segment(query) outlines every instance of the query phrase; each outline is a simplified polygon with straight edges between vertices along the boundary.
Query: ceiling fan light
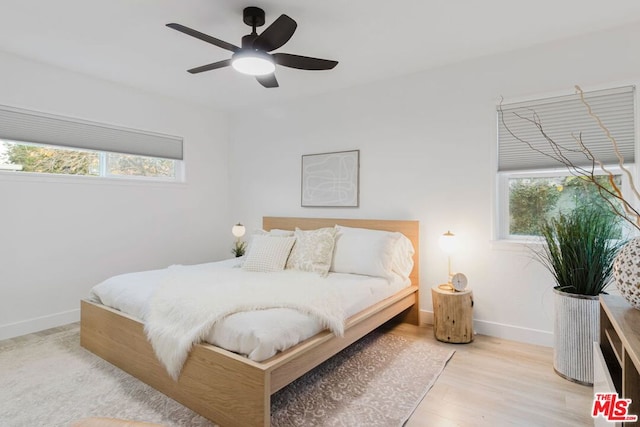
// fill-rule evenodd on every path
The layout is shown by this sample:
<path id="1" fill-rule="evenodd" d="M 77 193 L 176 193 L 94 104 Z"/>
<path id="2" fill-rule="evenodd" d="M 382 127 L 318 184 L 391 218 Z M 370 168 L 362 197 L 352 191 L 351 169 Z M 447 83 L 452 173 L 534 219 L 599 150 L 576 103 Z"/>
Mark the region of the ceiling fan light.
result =
<path id="1" fill-rule="evenodd" d="M 275 71 L 275 64 L 272 57 L 270 55 L 256 51 L 251 51 L 249 52 L 235 53 L 232 58 L 232 65 L 234 69 L 241 73 L 256 76 L 271 74 Z"/>

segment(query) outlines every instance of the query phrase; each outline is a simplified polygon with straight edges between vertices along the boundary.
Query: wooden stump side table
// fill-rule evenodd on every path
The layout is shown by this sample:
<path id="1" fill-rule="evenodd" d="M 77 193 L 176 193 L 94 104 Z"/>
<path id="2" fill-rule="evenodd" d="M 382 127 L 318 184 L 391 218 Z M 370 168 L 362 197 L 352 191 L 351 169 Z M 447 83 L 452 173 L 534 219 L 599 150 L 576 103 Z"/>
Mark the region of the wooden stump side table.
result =
<path id="1" fill-rule="evenodd" d="M 471 290 L 465 290 L 460 292 L 456 292 L 442 289 L 435 286 L 432 290 L 432 294 L 434 321 L 434 333 L 437 340 L 452 343 L 468 343 L 472 341 L 474 337 L 473 324 L 473 294 Z"/>

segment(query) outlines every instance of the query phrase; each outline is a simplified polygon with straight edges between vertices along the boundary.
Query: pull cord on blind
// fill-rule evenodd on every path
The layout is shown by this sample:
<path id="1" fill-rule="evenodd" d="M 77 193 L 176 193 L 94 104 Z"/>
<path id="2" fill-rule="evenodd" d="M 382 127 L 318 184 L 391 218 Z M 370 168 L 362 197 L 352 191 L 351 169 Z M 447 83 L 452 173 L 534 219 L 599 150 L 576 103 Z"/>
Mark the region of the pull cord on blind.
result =
<path id="1" fill-rule="evenodd" d="M 553 155 L 553 149 L 535 125 L 524 118 L 533 119 L 536 114 L 544 131 L 552 140 L 561 146 L 570 149 L 562 152 L 569 161 L 578 166 L 590 166 L 592 162 L 581 153 L 569 151 L 580 149 L 572 135 L 579 137 L 597 160 L 605 164 L 617 164 L 618 160 L 611 142 L 593 117 L 589 116 L 586 106 L 582 103 L 579 94 L 502 105 L 497 111 L 498 125 L 498 172 L 556 168 L 563 165 L 557 161 L 531 148 Z M 585 99 L 613 136 L 626 164 L 635 162 L 635 86 L 627 86 L 619 88 L 588 92 L 584 92 Z M 532 147 L 514 137 L 509 130 L 519 138 L 530 143 Z"/>
<path id="2" fill-rule="evenodd" d="M 178 137 L 108 125 L 95 122 L 80 120 L 33 111 L 4 106 L 0 106 L 0 139 L 23 142 L 62 146 L 67 147 L 145 156 L 179 160 L 183 160 L 183 139 Z"/>

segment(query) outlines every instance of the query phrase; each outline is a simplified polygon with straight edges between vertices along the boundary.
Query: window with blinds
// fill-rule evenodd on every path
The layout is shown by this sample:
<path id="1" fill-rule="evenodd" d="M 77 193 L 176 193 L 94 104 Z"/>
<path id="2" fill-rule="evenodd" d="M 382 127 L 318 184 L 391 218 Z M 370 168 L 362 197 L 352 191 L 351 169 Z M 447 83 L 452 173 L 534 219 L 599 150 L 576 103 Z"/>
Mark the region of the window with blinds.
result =
<path id="1" fill-rule="evenodd" d="M 181 168 L 183 156 L 183 139 L 179 137 L 138 130 L 4 106 L 0 106 L 0 171 L 46 173 L 51 174 L 160 179 L 165 180 L 179 180 L 181 176 Z"/>
<path id="2" fill-rule="evenodd" d="M 557 157 L 562 156 L 568 162 L 591 170 L 593 161 L 582 152 L 576 138 L 580 139 L 596 160 L 607 166 L 613 174 L 612 180 L 624 191 L 628 183 L 618 167 L 619 161 L 612 142 L 595 118 L 590 115 L 579 94 L 498 105 L 497 110 L 498 132 L 498 185 L 497 228 L 500 239 L 516 239 L 526 236 L 538 236 L 541 222 L 584 205 L 595 206 L 602 209 L 603 215 L 612 215 L 608 206 L 593 184 L 578 176 L 573 175 Z M 612 89 L 584 92 L 584 96 L 592 111 L 599 118 L 615 140 L 624 165 L 631 168 L 635 160 L 635 87 L 628 86 Z M 606 186 L 610 185 L 609 177 L 603 171 L 599 171 L 596 162 L 595 174 L 600 183 Z"/>

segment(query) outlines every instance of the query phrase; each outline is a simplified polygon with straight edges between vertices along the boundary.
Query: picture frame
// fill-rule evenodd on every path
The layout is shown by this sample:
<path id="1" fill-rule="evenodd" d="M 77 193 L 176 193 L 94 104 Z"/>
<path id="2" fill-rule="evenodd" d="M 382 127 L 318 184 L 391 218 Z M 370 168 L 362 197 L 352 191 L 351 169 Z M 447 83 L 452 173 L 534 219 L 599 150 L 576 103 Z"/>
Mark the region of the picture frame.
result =
<path id="1" fill-rule="evenodd" d="M 359 150 L 344 151 L 302 155 L 301 188 L 301 207 L 359 207 Z"/>

